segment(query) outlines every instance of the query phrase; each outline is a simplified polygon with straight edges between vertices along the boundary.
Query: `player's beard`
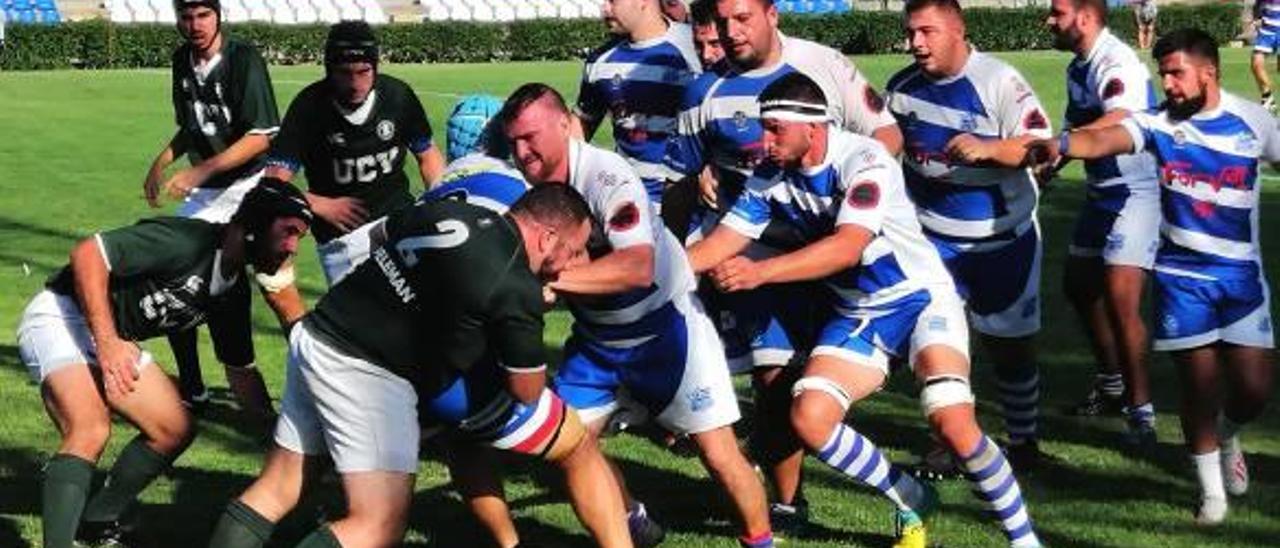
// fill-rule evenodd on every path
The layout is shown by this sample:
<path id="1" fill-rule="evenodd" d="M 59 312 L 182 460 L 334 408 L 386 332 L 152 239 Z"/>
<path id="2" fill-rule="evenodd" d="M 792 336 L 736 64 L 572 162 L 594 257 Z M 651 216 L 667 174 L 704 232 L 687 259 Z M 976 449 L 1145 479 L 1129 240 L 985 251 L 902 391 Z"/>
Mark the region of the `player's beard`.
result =
<path id="1" fill-rule="evenodd" d="M 1202 85 L 1198 96 L 1191 98 L 1186 98 L 1180 102 L 1176 102 L 1170 99 L 1166 99 L 1165 108 L 1171 119 L 1178 120 L 1186 120 L 1198 113 L 1204 108 L 1206 101 L 1206 86 Z"/>
<path id="2" fill-rule="evenodd" d="M 1054 32 L 1054 49 L 1061 51 L 1074 51 L 1076 45 L 1080 43 L 1082 39 L 1080 31 L 1074 28 L 1070 28 L 1066 30 Z"/>

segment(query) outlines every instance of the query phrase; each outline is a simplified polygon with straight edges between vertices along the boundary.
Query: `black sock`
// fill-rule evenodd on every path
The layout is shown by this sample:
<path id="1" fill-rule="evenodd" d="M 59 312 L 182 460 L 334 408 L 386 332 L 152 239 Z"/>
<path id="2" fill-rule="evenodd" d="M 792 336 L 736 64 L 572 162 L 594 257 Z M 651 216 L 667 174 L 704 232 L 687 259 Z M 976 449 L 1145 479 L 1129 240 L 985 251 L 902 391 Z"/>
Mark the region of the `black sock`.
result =
<path id="1" fill-rule="evenodd" d="M 299 543 L 296 548 L 342 548 L 341 544 L 327 524 L 319 527 Z"/>
<path id="2" fill-rule="evenodd" d="M 144 443 L 143 436 L 139 435 L 132 440 L 121 453 L 113 466 L 103 487 L 93 498 L 86 507 L 83 518 L 85 521 L 106 522 L 117 520 L 124 511 L 151 482 L 169 466 L 170 458 L 156 452 Z"/>
<path id="3" fill-rule="evenodd" d="M 178 371 L 178 382 L 181 395 L 187 398 L 203 394 L 206 388 L 202 377 L 198 349 L 198 338 L 196 328 L 167 335 L 172 350 Z"/>
<path id="4" fill-rule="evenodd" d="M 73 546 L 73 541 L 90 488 L 95 467 L 93 463 L 77 456 L 60 453 L 51 458 L 45 467 L 42 491 L 42 522 L 44 534 L 43 548 L 69 548 Z"/>
<path id="5" fill-rule="evenodd" d="M 239 500 L 230 502 L 219 520 L 211 536 L 209 548 L 261 548 L 270 536 L 275 525 L 250 507 Z"/>

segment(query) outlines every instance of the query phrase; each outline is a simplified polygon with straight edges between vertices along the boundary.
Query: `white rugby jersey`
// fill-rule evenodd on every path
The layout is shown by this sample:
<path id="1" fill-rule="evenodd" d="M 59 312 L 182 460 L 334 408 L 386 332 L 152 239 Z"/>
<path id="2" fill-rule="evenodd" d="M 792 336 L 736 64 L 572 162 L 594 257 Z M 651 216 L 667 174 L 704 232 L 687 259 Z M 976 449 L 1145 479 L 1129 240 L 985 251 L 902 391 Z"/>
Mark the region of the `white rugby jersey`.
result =
<path id="1" fill-rule="evenodd" d="M 625 159 L 617 154 L 578 140 L 571 140 L 569 150 L 569 184 L 583 195 L 610 249 L 617 250 L 639 245 L 651 245 L 654 249 L 654 267 L 653 282 L 649 287 L 609 296 L 587 296 L 567 300 L 576 320 L 575 327 L 594 339 L 607 341 L 636 340 L 652 335 L 652 327 L 642 320 L 670 303 L 675 295 L 694 289 L 695 279 L 683 248 L 655 213 L 642 183 Z"/>
<path id="2" fill-rule="evenodd" d="M 1280 162 L 1280 135 L 1275 117 L 1260 105 L 1228 93 L 1224 90 L 1218 107 L 1181 121 L 1171 120 L 1165 111 L 1134 113 L 1122 123 L 1134 141 L 1134 149 L 1152 151 L 1159 163 L 1162 213 L 1161 242 L 1156 259 L 1156 270 L 1205 279 L 1234 279 L 1257 278 L 1261 268 L 1259 237 L 1260 160 Z"/>
<path id="3" fill-rule="evenodd" d="M 1116 37 L 1107 28 L 1103 30 L 1086 56 L 1074 58 L 1067 68 L 1068 103 L 1063 123 L 1067 129 L 1081 127 L 1090 124 L 1110 111 L 1121 109 L 1130 112 L 1142 112 L 1157 107 L 1156 93 L 1147 67 L 1132 48 Z M 1155 192 L 1156 160 L 1148 153 L 1140 152 L 1135 154 L 1117 156 L 1085 161 L 1084 166 L 1089 184 L 1099 187 L 1136 183 Z"/>
<path id="4" fill-rule="evenodd" d="M 858 266 L 829 276 L 825 281 L 842 299 L 844 307 L 890 307 L 894 301 L 924 288 L 942 286 L 953 288 L 952 282 L 935 248 L 924 236 L 913 205 L 907 196 L 899 163 L 878 141 L 843 131 L 832 126 L 829 132 L 828 149 L 822 164 L 811 168 L 784 170 L 773 164 L 762 165 L 746 183 L 746 188 L 721 223 L 747 237 L 758 238 L 770 221 L 790 223 L 810 244 L 832 234 L 841 225 L 853 224 L 868 229 L 875 236 L 863 251 Z"/>
<path id="5" fill-rule="evenodd" d="M 788 37 L 779 33 L 782 48 L 781 61 L 774 65 L 745 72 L 731 72 L 718 78 L 704 76 L 687 88 L 680 115 L 678 135 L 669 141 L 666 160 L 668 166 L 687 176 L 698 174 L 709 162 L 717 167 L 717 174 L 728 203 L 732 203 L 741 184 L 765 156 L 761 141 L 763 132 L 759 119 L 758 95 L 769 85 L 786 74 L 797 71 L 811 78 L 822 89 L 828 104 L 829 114 L 843 127 L 855 133 L 869 136 L 877 129 L 894 123 L 893 117 L 886 112 L 881 98 L 851 61 L 838 51 L 811 41 Z"/>
<path id="6" fill-rule="evenodd" d="M 891 78 L 887 87 L 887 102 L 904 135 L 903 171 L 909 195 L 919 209 L 920 220 L 925 230 L 937 236 L 969 240 L 977 240 L 1008 234 L 1033 221 L 1038 199 L 1038 189 L 1030 168 L 1008 168 L 983 164 L 967 165 L 954 163 L 944 151 L 947 143 L 957 134 L 968 133 L 984 139 L 1002 139 L 1025 135 L 1047 138 L 1051 135 L 1051 128 L 1042 106 L 1031 87 L 1016 69 L 995 58 L 973 50 L 960 74 L 941 80 L 931 80 L 914 63 Z"/>
<path id="7" fill-rule="evenodd" d="M 673 22 L 663 35 L 641 42 L 617 40 L 589 56 L 585 64 L 575 113 L 587 121 L 598 124 L 606 114 L 610 114 L 617 151 L 626 158 L 649 188 L 651 196 L 661 193 L 661 187 L 665 180 L 680 178 L 663 164 L 668 138 L 676 133 L 677 121 L 685 88 L 702 72 L 700 61 L 694 48 L 691 27 Z"/>

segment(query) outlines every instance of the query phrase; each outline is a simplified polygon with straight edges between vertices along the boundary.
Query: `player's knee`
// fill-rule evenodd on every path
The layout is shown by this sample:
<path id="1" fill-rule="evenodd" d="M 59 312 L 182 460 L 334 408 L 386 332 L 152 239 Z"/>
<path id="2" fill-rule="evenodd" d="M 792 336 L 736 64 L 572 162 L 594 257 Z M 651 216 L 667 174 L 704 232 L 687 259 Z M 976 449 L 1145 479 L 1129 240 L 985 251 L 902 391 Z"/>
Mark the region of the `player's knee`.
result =
<path id="1" fill-rule="evenodd" d="M 843 418 L 844 414 L 852 404 L 852 398 L 840 384 L 828 378 L 815 376 L 807 376 L 798 380 L 792 388 L 793 402 L 790 415 L 792 428 L 803 443 L 811 448 L 819 447 L 826 441 L 835 425 Z"/>
<path id="2" fill-rule="evenodd" d="M 159 453 L 171 456 L 175 456 L 185 450 L 194 439 L 195 431 L 194 424 L 187 412 L 182 412 L 158 421 L 144 432 L 148 439 L 150 446 Z"/>
<path id="3" fill-rule="evenodd" d="M 935 432 L 948 446 L 955 448 L 967 446 L 979 431 L 974 413 L 974 397 L 967 378 L 957 375 L 935 375 L 925 379 L 920 395 L 921 409 Z"/>
<path id="4" fill-rule="evenodd" d="M 68 427 L 62 443 L 59 452 L 72 454 L 95 463 L 99 459 L 111 434 L 111 426 L 109 421 L 93 421 L 82 424 L 73 424 Z"/>

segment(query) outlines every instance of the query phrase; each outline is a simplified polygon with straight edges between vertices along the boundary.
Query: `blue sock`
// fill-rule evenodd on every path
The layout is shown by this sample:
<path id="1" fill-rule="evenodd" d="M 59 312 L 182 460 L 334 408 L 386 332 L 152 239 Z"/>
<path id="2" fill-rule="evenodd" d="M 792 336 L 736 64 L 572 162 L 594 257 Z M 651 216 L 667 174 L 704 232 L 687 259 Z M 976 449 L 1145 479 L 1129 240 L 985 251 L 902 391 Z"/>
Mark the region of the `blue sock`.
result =
<path id="1" fill-rule="evenodd" d="M 1028 368 L 996 367 L 996 374 L 999 398 L 1010 444 L 1018 444 L 1035 441 L 1037 436 L 1039 396 L 1039 373 L 1034 367 Z"/>

